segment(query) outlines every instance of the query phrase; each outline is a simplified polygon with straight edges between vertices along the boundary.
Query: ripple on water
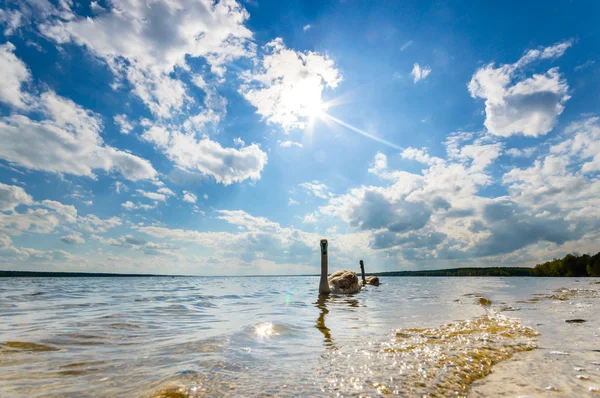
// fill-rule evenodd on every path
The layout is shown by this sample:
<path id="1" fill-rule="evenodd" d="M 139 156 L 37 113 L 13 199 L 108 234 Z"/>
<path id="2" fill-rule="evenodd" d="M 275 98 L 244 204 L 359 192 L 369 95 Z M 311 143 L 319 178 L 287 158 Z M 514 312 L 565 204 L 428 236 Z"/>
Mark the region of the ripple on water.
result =
<path id="1" fill-rule="evenodd" d="M 57 351 L 60 349 L 46 345 L 28 342 L 13 341 L 9 341 L 4 343 L 0 343 L 0 348 L 7 348 L 10 350 L 22 351 L 39 352 Z"/>

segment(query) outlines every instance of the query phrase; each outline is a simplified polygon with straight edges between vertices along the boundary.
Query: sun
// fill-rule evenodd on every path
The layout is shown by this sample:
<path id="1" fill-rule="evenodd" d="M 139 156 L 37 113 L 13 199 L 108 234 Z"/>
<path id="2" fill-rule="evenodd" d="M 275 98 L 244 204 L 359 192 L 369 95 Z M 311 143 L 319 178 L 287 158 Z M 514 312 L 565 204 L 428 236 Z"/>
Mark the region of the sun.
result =
<path id="1" fill-rule="evenodd" d="M 327 109 L 327 105 L 320 101 L 315 101 L 303 107 L 301 112 L 303 116 L 307 117 L 311 120 L 313 120 L 318 117 L 322 115 Z"/>

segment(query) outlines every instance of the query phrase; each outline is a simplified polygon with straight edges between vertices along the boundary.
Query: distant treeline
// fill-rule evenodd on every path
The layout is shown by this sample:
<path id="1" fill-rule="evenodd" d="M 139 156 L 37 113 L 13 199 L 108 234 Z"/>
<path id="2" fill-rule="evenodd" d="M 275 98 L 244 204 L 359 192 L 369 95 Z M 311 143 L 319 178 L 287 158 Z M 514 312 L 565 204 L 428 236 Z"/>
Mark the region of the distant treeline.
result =
<path id="1" fill-rule="evenodd" d="M 590 276 L 595 277 L 600 277 L 600 252 L 591 257 L 588 253 L 581 256 L 570 254 L 561 259 L 555 259 L 535 266 L 531 271 L 532 276 L 582 277 Z"/>
<path id="2" fill-rule="evenodd" d="M 384 276 L 531 276 L 531 268 L 517 267 L 481 267 L 479 268 L 458 268 L 435 270 L 413 271 L 399 271 L 375 273 L 373 275 Z"/>
<path id="3" fill-rule="evenodd" d="M 126 274 L 104 273 L 91 273 L 69 272 L 48 272 L 26 271 L 4 271 L 0 270 L 0 277 L 144 277 L 167 276 L 165 275 L 137 274 Z"/>
<path id="4" fill-rule="evenodd" d="M 413 271 L 398 271 L 374 273 L 374 275 L 383 276 L 537 276 L 560 277 L 584 277 L 589 276 L 596 277 L 600 277 L 600 253 L 593 256 L 586 254 L 580 256 L 572 254 L 569 254 L 561 259 L 557 259 L 537 265 L 533 268 L 517 267 L 490 267 L 468 268 L 458 268 L 435 270 Z"/>

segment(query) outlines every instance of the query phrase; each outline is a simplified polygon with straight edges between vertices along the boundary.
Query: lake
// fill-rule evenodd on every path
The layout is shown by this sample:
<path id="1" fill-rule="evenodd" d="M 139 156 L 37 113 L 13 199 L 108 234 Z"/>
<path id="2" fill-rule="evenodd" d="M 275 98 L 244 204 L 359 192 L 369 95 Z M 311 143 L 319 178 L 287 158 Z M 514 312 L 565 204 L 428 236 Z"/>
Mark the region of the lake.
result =
<path id="1" fill-rule="evenodd" d="M 600 389 L 599 285 L 593 278 L 503 278 L 387 277 L 379 287 L 370 287 L 355 295 L 318 297 L 318 277 L 207 277 L 83 278 L 0 278 L 0 395 L 17 397 L 80 396 L 184 397 L 189 396 L 370 396 L 395 394 L 403 396 L 544 396 L 560 391 L 567 396 L 585 396 Z M 572 319 L 584 319 L 586 323 L 565 322 Z"/>

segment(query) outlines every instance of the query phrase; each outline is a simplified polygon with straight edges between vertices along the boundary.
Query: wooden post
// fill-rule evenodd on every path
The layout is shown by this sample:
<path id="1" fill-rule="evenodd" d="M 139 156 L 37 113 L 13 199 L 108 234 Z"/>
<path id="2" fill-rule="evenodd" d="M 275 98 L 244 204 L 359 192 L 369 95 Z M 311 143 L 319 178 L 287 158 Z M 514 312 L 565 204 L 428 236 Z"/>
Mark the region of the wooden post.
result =
<path id="1" fill-rule="evenodd" d="M 365 273 L 364 264 L 363 260 L 360 260 L 360 265 L 362 277 L 363 286 L 366 286 L 366 280 Z"/>

